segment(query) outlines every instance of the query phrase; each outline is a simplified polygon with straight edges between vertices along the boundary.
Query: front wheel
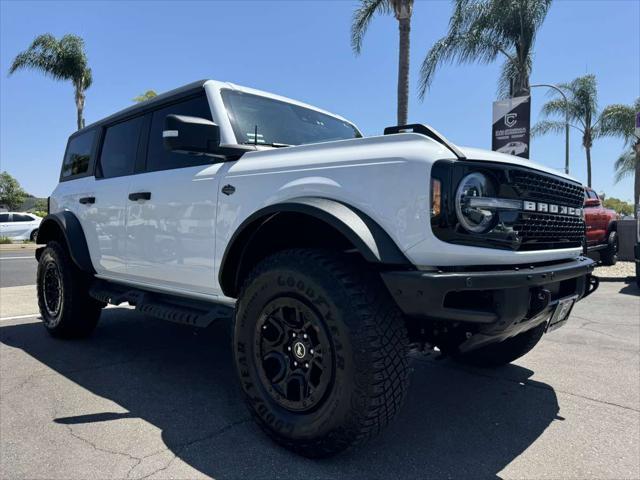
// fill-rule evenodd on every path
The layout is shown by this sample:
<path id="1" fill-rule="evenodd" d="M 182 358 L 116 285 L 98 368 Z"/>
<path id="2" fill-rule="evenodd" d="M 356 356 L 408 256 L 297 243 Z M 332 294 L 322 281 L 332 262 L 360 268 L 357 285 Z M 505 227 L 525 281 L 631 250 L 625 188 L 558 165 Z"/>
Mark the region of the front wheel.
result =
<path id="1" fill-rule="evenodd" d="M 534 348 L 543 336 L 547 324 L 544 322 L 538 326 L 512 337 L 498 343 L 488 345 L 464 354 L 457 354 L 453 357 L 462 363 L 482 367 L 498 367 L 509 363 L 523 356 Z"/>
<path id="2" fill-rule="evenodd" d="M 618 245 L 618 238 L 616 230 L 609 233 L 607 240 L 607 247 L 601 251 L 601 260 L 603 264 L 607 266 L 611 266 L 615 265 L 617 261 Z"/>
<path id="3" fill-rule="evenodd" d="M 88 293 L 88 277 L 78 269 L 71 259 L 65 247 L 54 241 L 48 243 L 40 257 L 37 272 L 37 291 L 39 308 L 44 326 L 50 334 L 57 337 L 72 338 L 84 337 L 90 334 L 97 324 L 103 304 L 90 297 Z"/>
<path id="4" fill-rule="evenodd" d="M 311 457 L 329 456 L 363 442 L 378 433 L 398 412 L 403 402 L 408 384 L 408 342 L 403 318 L 383 284 L 365 265 L 341 255 L 321 250 L 296 249 L 280 252 L 262 261 L 250 275 L 239 296 L 235 324 L 234 355 L 238 373 L 249 409 L 263 430 L 278 443 L 300 454 Z"/>

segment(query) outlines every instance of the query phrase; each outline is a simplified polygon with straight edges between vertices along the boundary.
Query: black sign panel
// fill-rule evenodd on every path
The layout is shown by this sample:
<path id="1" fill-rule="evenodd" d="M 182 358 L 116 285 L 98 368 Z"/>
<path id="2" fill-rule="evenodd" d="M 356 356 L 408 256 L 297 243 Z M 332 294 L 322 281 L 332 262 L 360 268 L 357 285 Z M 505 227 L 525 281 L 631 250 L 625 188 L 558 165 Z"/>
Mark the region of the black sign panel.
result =
<path id="1" fill-rule="evenodd" d="M 523 96 L 493 102 L 492 150 L 529 159 L 530 125 L 530 96 Z"/>

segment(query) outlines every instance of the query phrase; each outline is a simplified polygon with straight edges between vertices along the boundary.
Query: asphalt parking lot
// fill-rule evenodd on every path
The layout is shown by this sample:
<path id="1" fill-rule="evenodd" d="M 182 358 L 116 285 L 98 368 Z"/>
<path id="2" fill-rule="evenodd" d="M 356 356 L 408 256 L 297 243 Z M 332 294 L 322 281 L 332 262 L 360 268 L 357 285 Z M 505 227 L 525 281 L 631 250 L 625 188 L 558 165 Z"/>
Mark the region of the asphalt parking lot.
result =
<path id="1" fill-rule="evenodd" d="M 570 324 L 546 336 L 534 351 L 510 366 L 494 370 L 473 369 L 431 356 L 413 355 L 412 384 L 405 409 L 394 424 L 365 448 L 323 461 L 304 460 L 272 444 L 253 424 L 243 406 L 232 367 L 228 325 L 217 324 L 204 332 L 148 318 L 126 308 L 106 308 L 93 338 L 80 341 L 60 341 L 48 336 L 37 320 L 34 282 L 35 260 L 9 259 L 4 251 L 0 256 L 0 479 L 209 478 L 225 479 L 426 478 L 640 478 L 640 290 L 629 281 L 603 282 L 597 292 L 576 306 Z"/>

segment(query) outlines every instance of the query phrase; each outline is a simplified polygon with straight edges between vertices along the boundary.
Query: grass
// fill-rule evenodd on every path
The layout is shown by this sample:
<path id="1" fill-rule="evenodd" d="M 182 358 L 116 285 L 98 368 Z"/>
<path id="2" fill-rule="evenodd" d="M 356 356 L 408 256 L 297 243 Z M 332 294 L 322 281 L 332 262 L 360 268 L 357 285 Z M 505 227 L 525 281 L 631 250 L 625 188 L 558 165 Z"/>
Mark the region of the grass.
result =
<path id="1" fill-rule="evenodd" d="M 0 244 L 12 244 L 13 242 L 12 240 L 7 237 L 0 237 Z"/>

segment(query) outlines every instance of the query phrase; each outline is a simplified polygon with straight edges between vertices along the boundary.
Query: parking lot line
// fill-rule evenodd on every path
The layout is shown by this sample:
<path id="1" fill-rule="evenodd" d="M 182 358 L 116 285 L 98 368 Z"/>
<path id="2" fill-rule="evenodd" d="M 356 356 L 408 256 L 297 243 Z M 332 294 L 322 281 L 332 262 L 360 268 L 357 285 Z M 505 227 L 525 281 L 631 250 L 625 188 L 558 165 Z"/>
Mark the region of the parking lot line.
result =
<path id="1" fill-rule="evenodd" d="M 38 317 L 40 313 L 34 313 L 32 314 L 20 315 L 16 316 L 4 317 L 0 318 L 0 321 L 16 320 L 21 319 L 34 317 Z"/>

